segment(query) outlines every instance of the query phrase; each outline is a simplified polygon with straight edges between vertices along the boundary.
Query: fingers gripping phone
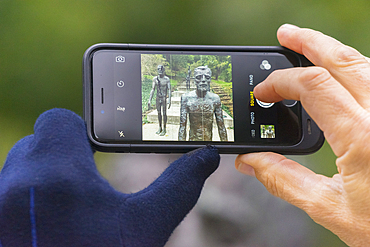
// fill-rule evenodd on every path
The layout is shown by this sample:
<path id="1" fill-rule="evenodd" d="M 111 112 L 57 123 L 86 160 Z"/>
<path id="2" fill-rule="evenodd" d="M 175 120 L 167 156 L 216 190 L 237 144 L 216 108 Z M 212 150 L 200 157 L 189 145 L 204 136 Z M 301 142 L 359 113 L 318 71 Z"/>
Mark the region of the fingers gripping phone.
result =
<path id="1" fill-rule="evenodd" d="M 253 88 L 267 77 L 273 70 L 312 65 L 306 58 L 290 50 L 280 47 L 214 46 L 158 45 L 123 44 L 98 44 L 91 47 L 85 52 L 83 62 L 84 102 L 84 118 L 87 124 L 88 135 L 92 144 L 97 150 L 111 152 L 168 152 L 183 153 L 208 144 L 215 145 L 221 153 L 242 153 L 258 151 L 271 151 L 287 154 L 302 154 L 311 153 L 319 149 L 324 141 L 323 134 L 301 106 L 300 102 L 289 100 L 273 103 L 261 102 L 253 96 Z"/>

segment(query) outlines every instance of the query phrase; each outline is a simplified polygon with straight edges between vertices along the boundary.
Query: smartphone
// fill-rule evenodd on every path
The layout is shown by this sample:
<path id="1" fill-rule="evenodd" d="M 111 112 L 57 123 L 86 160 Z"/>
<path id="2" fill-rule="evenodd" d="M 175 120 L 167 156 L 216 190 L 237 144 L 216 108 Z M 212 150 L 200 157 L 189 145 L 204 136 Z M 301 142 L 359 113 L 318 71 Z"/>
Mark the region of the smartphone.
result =
<path id="1" fill-rule="evenodd" d="M 283 47 L 217 46 L 127 44 L 96 44 L 86 50 L 83 60 L 84 107 L 84 116 L 90 141 L 97 150 L 109 152 L 182 153 L 210 144 L 216 146 L 221 153 L 230 153 L 234 154 L 259 151 L 272 151 L 284 154 L 308 154 L 316 151 L 322 146 L 324 139 L 322 132 L 302 107 L 300 102 L 289 100 L 273 103 L 262 102 L 254 97 L 253 90 L 256 85 L 261 82 L 274 70 L 312 65 L 305 57 Z"/>

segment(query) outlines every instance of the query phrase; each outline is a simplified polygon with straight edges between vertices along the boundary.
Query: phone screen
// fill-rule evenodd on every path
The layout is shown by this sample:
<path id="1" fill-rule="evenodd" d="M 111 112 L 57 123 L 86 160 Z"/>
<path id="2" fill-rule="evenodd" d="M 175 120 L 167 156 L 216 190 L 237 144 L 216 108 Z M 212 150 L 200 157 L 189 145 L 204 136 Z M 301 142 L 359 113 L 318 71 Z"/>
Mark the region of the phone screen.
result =
<path id="1" fill-rule="evenodd" d="M 213 143 L 249 145 L 295 145 L 302 139 L 301 106 L 299 102 L 292 100 L 270 103 L 261 102 L 254 97 L 253 92 L 254 87 L 268 76 L 274 70 L 300 66 L 299 58 L 293 53 L 264 52 L 172 51 L 107 50 L 103 49 L 94 52 L 92 56 L 92 125 L 94 136 L 101 143 L 129 143 L 133 144 L 148 143 L 179 143 L 188 144 Z"/>

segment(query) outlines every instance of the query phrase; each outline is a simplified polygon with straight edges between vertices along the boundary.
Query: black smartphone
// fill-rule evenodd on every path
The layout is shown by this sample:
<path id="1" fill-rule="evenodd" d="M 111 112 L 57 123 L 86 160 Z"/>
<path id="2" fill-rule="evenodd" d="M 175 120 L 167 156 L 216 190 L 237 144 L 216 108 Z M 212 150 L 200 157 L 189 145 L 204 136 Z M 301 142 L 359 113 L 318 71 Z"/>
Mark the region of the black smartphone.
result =
<path id="1" fill-rule="evenodd" d="M 85 52 L 83 61 L 84 105 L 84 118 L 87 124 L 88 135 L 92 144 L 97 150 L 111 152 L 130 152 L 183 153 L 210 144 L 216 146 L 221 153 L 242 153 L 258 151 L 272 151 L 285 154 L 305 154 L 315 152 L 322 146 L 324 139 L 322 132 L 297 101 L 289 100 L 273 103 L 261 102 L 254 97 L 253 88 L 267 77 L 273 70 L 312 65 L 305 57 L 283 47 L 214 46 L 128 44 L 98 44 L 91 47 Z"/>

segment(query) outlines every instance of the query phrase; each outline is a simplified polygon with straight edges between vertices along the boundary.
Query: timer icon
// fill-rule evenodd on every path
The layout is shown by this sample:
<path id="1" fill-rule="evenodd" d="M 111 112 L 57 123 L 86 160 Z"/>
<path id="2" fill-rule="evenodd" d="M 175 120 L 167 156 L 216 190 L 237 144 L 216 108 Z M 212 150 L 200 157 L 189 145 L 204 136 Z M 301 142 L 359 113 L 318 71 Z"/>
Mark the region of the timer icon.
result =
<path id="1" fill-rule="evenodd" d="M 117 82 L 117 86 L 121 88 L 124 87 L 124 82 L 121 80 Z"/>

